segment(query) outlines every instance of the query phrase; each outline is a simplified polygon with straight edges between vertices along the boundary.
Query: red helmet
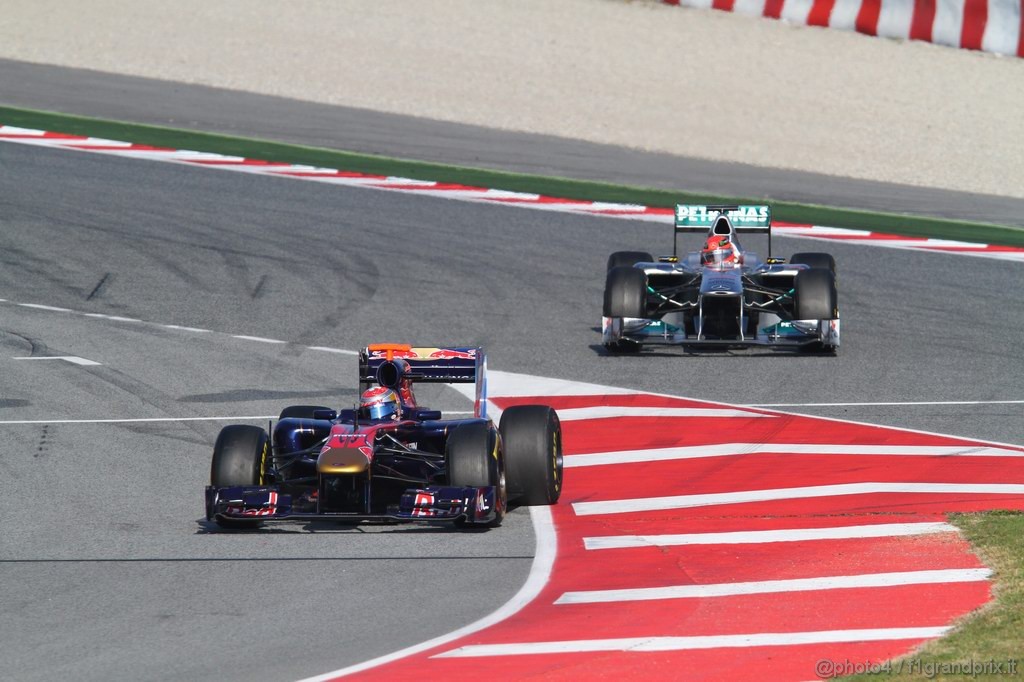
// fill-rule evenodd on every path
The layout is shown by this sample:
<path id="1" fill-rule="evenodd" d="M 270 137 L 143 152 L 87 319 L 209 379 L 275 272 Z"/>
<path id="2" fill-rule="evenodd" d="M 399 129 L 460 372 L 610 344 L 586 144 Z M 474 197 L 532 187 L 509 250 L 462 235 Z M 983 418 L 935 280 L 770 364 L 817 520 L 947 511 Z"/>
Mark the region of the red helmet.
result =
<path id="1" fill-rule="evenodd" d="M 360 399 L 359 415 L 365 419 L 388 419 L 397 420 L 401 418 L 401 403 L 398 395 L 394 390 L 381 386 L 365 390 Z"/>
<path id="2" fill-rule="evenodd" d="M 711 235 L 705 242 L 701 255 L 701 264 L 719 267 L 730 267 L 735 265 L 738 261 L 738 250 L 732 242 L 728 235 Z"/>

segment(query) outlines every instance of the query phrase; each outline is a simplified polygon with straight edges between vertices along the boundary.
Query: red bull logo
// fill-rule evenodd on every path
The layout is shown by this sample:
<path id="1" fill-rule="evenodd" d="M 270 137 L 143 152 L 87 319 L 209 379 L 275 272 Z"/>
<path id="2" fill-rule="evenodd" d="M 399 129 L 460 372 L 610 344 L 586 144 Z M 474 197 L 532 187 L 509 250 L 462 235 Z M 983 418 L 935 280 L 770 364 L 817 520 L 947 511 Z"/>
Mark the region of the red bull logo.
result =
<path id="1" fill-rule="evenodd" d="M 428 357 L 431 359 L 464 359 L 471 360 L 476 358 L 476 350 L 474 349 L 463 350 L 453 349 L 435 349 Z"/>
<path id="2" fill-rule="evenodd" d="M 398 358 L 412 360 L 436 359 L 445 360 L 457 359 L 474 360 L 477 356 L 476 349 L 434 348 L 423 347 L 406 350 L 391 350 L 392 358 Z M 388 350 L 374 350 L 370 352 L 369 357 L 375 359 L 382 359 L 387 357 Z"/>

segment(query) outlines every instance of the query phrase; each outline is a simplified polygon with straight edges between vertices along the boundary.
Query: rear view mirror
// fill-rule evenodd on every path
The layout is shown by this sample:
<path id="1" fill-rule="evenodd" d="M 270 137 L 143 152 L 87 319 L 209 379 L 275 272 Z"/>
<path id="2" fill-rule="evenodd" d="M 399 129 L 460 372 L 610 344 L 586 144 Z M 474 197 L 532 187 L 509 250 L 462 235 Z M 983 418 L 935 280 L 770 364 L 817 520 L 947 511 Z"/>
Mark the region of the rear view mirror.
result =
<path id="1" fill-rule="evenodd" d="M 337 413 L 335 410 L 327 409 L 318 409 L 313 411 L 313 418 L 317 420 L 325 420 L 332 421 L 337 418 Z"/>

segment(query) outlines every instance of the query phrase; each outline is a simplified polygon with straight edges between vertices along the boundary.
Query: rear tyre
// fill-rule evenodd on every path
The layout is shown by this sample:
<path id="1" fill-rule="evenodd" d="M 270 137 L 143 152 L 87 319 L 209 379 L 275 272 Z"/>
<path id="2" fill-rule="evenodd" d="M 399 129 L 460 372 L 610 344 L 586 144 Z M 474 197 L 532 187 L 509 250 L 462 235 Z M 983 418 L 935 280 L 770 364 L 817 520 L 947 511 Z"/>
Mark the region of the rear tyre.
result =
<path id="1" fill-rule="evenodd" d="M 608 271 L 604 293 L 603 313 L 605 317 L 630 318 L 644 318 L 646 313 L 647 276 L 642 270 L 629 266 L 617 266 Z"/>
<path id="2" fill-rule="evenodd" d="M 649 252 L 631 251 L 621 251 L 612 253 L 609 257 L 607 263 L 606 271 L 622 266 L 632 266 L 636 263 L 641 262 L 654 262 L 653 256 Z"/>
<path id="3" fill-rule="evenodd" d="M 506 408 L 501 418 L 500 429 L 505 457 L 509 497 L 524 505 L 551 505 L 557 502 L 561 494 L 563 481 L 562 439 L 559 419 L 554 409 L 544 405 L 523 405 Z"/>
<path id="4" fill-rule="evenodd" d="M 818 319 L 837 319 L 838 315 L 835 276 L 830 270 L 821 268 L 800 271 L 795 278 L 795 318 L 803 320 Z"/>
<path id="5" fill-rule="evenodd" d="M 314 410 L 329 410 L 330 408 L 319 406 L 305 405 L 287 406 L 280 414 L 279 419 L 291 418 L 310 419 L 314 419 Z"/>
<path id="6" fill-rule="evenodd" d="M 506 480 L 502 455 L 496 431 L 483 422 L 459 425 L 448 438 L 446 446 L 446 459 L 449 485 L 459 487 L 482 487 L 493 486 L 497 489 L 496 499 L 495 520 L 485 524 L 463 522 L 459 525 L 495 527 L 501 525 L 507 506 Z"/>
<path id="7" fill-rule="evenodd" d="M 605 344 L 605 348 L 609 353 L 619 355 L 640 353 L 642 346 L 640 343 L 629 339 L 620 340 Z"/>
<path id="8" fill-rule="evenodd" d="M 836 268 L 834 257 L 830 254 L 817 252 L 802 252 L 793 254 L 790 260 L 790 264 L 803 264 L 813 268 L 824 268 L 830 270 L 834 275 Z"/>
<path id="9" fill-rule="evenodd" d="M 211 485 L 218 488 L 241 486 L 256 486 L 265 484 L 266 471 L 270 458 L 270 441 L 267 432 L 263 428 L 247 425 L 229 425 L 222 429 L 215 444 L 211 467 Z M 255 528 L 261 525 L 260 520 L 236 519 L 229 519 L 217 516 L 215 520 L 218 525 L 225 528 L 246 529 Z"/>

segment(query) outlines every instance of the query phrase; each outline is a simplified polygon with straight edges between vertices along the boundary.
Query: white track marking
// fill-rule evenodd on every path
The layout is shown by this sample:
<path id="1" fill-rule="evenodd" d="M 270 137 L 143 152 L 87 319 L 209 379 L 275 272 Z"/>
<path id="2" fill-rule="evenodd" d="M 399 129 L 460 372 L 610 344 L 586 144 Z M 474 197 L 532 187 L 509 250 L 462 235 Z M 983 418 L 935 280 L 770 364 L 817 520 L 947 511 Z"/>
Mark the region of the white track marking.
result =
<path id="1" fill-rule="evenodd" d="M 1024 451 L 1005 448 L 972 445 L 956 446 L 851 445 L 815 444 L 728 443 L 721 444 L 577 454 L 564 456 L 564 464 L 566 468 L 658 461 L 667 461 L 770 453 L 779 454 L 910 456 L 979 456 L 1024 457 Z"/>
<path id="2" fill-rule="evenodd" d="M 232 338 L 270 344 L 285 344 L 286 341 L 255 336 L 239 335 L 231 335 Z"/>
<path id="3" fill-rule="evenodd" d="M 955 405 L 1017 404 L 1024 404 L 1024 400 L 985 400 L 981 401 L 913 401 L 891 402 L 846 402 L 824 403 L 786 403 L 764 404 L 747 404 L 742 407 L 761 408 L 792 407 L 835 407 L 858 406 L 932 406 Z"/>
<path id="4" fill-rule="evenodd" d="M 561 421 L 631 417 L 662 417 L 733 418 L 775 418 L 775 415 L 737 409 L 709 408 L 625 406 L 596 406 L 592 407 L 570 408 L 556 410 Z"/>
<path id="5" fill-rule="evenodd" d="M 30 357 L 12 357 L 13 360 L 58 360 L 65 361 L 72 364 L 83 366 L 96 366 L 101 365 L 101 363 L 77 356 L 32 356 Z"/>
<path id="6" fill-rule="evenodd" d="M 986 568 L 911 571 L 762 581 L 710 584 L 696 584 L 643 588 L 568 592 L 560 596 L 554 603 L 558 605 L 644 601 L 691 598 L 705 598 L 842 589 L 877 588 L 910 585 L 959 583 L 985 581 L 991 576 L 992 571 Z"/>
<path id="7" fill-rule="evenodd" d="M 478 645 L 465 646 L 439 654 L 434 658 L 456 658 L 577 653 L 607 651 L 646 652 L 758 647 L 898 640 L 917 640 L 941 637 L 950 630 L 952 626 L 928 627 L 891 628 L 822 631 L 676 637 L 647 637 Z"/>
<path id="8" fill-rule="evenodd" d="M 319 346 L 307 346 L 306 348 L 309 350 L 354 356 L 358 356 L 360 352 L 343 349 Z"/>
<path id="9" fill-rule="evenodd" d="M 212 330 L 207 329 L 184 326 L 171 324 L 161 324 L 160 326 L 170 329 L 192 332 L 199 333 L 210 333 Z"/>
<path id="10" fill-rule="evenodd" d="M 174 417 L 152 418 L 111 418 L 89 419 L 53 419 L 31 420 L 12 420 L 0 421 L 0 425 L 64 424 L 92 424 L 125 423 L 166 422 L 211 421 L 248 421 L 277 419 L 278 415 L 264 415 L 260 416 Z"/>
<path id="11" fill-rule="evenodd" d="M 601 536 L 584 538 L 584 545 L 587 550 L 596 550 L 653 547 L 732 544 L 765 544 L 769 543 L 894 537 L 953 532 L 958 532 L 956 527 L 944 522 L 913 522 L 915 523 L 875 524 L 813 528 L 807 528 L 677 534 L 648 535 Z"/>
<path id="12" fill-rule="evenodd" d="M 369 669 L 437 647 L 491 626 L 508 618 L 533 601 L 547 584 L 554 562 L 557 544 L 550 507 L 537 506 L 529 508 L 536 540 L 535 557 L 525 584 L 513 598 L 491 614 L 471 624 L 447 634 L 402 650 L 352 666 L 299 681 L 300 682 L 322 682 Z"/>
<path id="13" fill-rule="evenodd" d="M 108 320 L 113 321 L 138 323 L 143 321 L 136 318 L 131 318 L 113 315 L 97 313 L 81 313 L 85 316 L 88 317 Z"/>
<path id="14" fill-rule="evenodd" d="M 75 312 L 70 309 L 39 304 L 25 303 L 15 303 L 19 306 L 29 308 L 54 312 Z"/>
<path id="15" fill-rule="evenodd" d="M 573 503 L 573 509 L 578 516 L 640 512 L 771 501 L 855 495 L 895 493 L 916 494 L 968 494 L 1024 495 L 1024 484 L 919 483 L 883 482 L 856 483 L 701 494 Z"/>

